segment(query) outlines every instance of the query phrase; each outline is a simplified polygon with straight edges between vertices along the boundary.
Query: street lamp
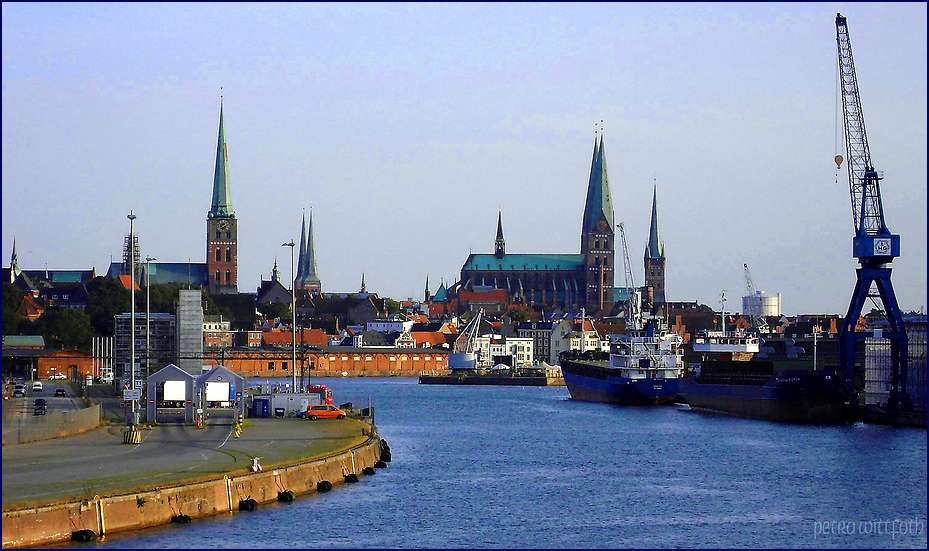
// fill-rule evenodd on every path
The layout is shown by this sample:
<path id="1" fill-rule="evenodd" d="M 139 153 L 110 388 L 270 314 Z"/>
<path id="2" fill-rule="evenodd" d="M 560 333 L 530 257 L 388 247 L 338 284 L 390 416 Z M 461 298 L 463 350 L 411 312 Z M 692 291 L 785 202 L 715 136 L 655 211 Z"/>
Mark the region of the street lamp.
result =
<path id="1" fill-rule="evenodd" d="M 129 365 L 130 369 L 130 388 L 134 393 L 135 387 L 135 370 L 134 366 L 135 352 L 135 312 L 134 289 L 135 285 L 134 238 L 133 222 L 138 217 L 131 212 L 127 217 L 130 221 L 129 248 L 129 253 L 128 257 L 130 264 L 130 270 L 131 314 L 130 321 L 131 337 Z M 137 420 L 137 401 L 132 398 L 130 411 L 128 415 L 126 424 L 134 430 Z"/>
<path id="2" fill-rule="evenodd" d="M 146 292 L 147 296 L 146 303 L 146 376 L 151 376 L 150 367 L 151 354 L 150 347 L 150 268 L 150 262 L 157 259 L 153 257 L 146 257 Z"/>
<path id="3" fill-rule="evenodd" d="M 292 285 L 291 289 L 292 299 L 292 347 L 293 353 L 291 369 L 292 375 L 292 392 L 296 392 L 296 322 L 295 299 L 295 279 L 294 256 L 294 251 L 295 243 L 293 239 L 289 242 L 281 245 L 291 248 L 291 261 Z"/>

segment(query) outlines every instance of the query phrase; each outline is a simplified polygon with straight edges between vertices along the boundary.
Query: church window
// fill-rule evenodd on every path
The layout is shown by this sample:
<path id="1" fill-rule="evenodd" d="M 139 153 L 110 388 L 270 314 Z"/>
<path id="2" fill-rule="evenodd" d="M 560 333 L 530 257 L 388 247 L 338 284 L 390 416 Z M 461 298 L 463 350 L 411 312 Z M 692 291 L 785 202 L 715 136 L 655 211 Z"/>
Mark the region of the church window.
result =
<path id="1" fill-rule="evenodd" d="M 215 259 L 217 262 L 221 261 L 221 250 L 218 246 L 215 251 Z"/>
<path id="2" fill-rule="evenodd" d="M 215 281 L 219 282 L 220 280 L 220 272 L 218 269 L 215 273 Z"/>
<path id="3" fill-rule="evenodd" d="M 595 249 L 599 249 L 600 247 L 600 242 L 601 241 L 597 240 L 595 242 Z"/>
<path id="4" fill-rule="evenodd" d="M 216 233 L 216 239 L 220 239 L 221 237 L 221 232 L 217 230 Z"/>
<path id="5" fill-rule="evenodd" d="M 231 239 L 231 232 L 229 231 L 226 232 L 226 237 L 227 239 Z"/>
<path id="6" fill-rule="evenodd" d="M 225 250 L 226 256 L 226 262 L 231 262 L 231 249 L 230 247 L 226 247 L 226 252 Z"/>
<path id="7" fill-rule="evenodd" d="M 225 273 L 225 279 L 226 283 L 230 283 L 231 279 L 231 274 L 229 270 L 228 269 Z"/>

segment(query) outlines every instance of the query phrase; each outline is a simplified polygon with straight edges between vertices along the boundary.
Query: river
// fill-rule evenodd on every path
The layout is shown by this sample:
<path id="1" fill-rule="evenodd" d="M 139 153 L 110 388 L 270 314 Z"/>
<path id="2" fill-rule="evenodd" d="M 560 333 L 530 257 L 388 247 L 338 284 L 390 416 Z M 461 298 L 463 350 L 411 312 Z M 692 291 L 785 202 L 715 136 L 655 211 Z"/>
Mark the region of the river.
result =
<path id="1" fill-rule="evenodd" d="M 927 431 L 862 424 L 839 426 L 798 426 L 681 411 L 676 407 L 624 407 L 572 401 L 565 387 L 484 387 L 419 385 L 415 378 L 313 379 L 333 389 L 335 403 L 373 404 L 380 435 L 391 445 L 392 463 L 356 484 L 339 486 L 332 492 L 299 497 L 294 502 L 263 505 L 258 510 L 146 530 L 70 547 L 117 548 L 554 548 L 927 548 Z M 251 379 L 250 386 L 266 381 Z"/>

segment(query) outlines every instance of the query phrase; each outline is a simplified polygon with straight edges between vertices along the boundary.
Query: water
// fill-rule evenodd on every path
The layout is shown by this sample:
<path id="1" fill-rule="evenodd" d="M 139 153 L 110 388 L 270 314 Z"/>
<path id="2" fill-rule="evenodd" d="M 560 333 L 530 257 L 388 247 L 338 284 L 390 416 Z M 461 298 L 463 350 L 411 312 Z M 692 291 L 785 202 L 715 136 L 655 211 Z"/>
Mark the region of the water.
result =
<path id="1" fill-rule="evenodd" d="M 262 505 L 259 510 L 151 529 L 78 546 L 101 548 L 640 548 L 927 548 L 927 431 L 859 424 L 839 427 L 795 426 L 678 411 L 675 407 L 633 408 L 571 401 L 565 387 L 481 387 L 418 385 L 415 378 L 315 379 L 334 389 L 335 403 L 374 404 L 380 434 L 390 444 L 393 462 L 358 484 L 340 486 L 332 492 L 299 497 L 295 502 Z"/>

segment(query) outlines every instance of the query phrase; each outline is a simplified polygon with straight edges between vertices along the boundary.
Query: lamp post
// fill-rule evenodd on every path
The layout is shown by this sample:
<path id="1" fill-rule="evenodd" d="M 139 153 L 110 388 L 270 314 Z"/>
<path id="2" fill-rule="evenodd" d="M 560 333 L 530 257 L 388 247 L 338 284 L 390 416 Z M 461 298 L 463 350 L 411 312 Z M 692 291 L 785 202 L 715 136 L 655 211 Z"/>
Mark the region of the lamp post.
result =
<path id="1" fill-rule="evenodd" d="M 157 259 L 153 257 L 146 257 L 146 292 L 147 296 L 146 301 L 146 377 L 151 376 L 150 367 L 151 354 L 150 345 L 150 266 L 150 262 Z"/>
<path id="2" fill-rule="evenodd" d="M 289 242 L 281 245 L 291 248 L 291 263 L 292 285 L 291 289 L 292 299 L 292 350 L 293 352 L 291 370 L 292 374 L 292 392 L 296 392 L 296 322 L 295 299 L 295 279 L 294 256 L 294 251 L 295 243 L 293 239 Z"/>
<path id="3" fill-rule="evenodd" d="M 134 289 L 135 285 L 134 238 L 134 221 L 137 217 L 130 210 L 130 214 L 126 216 L 130 221 L 129 248 L 129 253 L 128 257 L 130 264 L 130 301 L 131 305 L 130 328 L 130 356 L 129 360 L 130 374 L 130 388 L 134 393 L 135 387 L 135 369 L 134 365 L 135 355 L 135 312 Z M 127 417 L 127 426 L 134 430 L 137 422 L 137 401 L 132 398 L 129 415 Z"/>

